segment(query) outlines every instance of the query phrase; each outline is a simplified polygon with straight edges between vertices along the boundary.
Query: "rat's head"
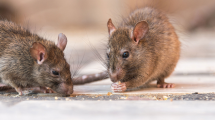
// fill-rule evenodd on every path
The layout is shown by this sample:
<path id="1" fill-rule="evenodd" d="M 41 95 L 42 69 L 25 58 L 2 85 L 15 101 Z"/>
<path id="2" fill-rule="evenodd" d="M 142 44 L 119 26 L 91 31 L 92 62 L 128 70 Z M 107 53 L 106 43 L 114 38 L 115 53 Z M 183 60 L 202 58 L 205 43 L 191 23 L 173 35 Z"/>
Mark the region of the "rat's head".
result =
<path id="1" fill-rule="evenodd" d="M 59 93 L 68 95 L 73 93 L 73 84 L 71 79 L 70 66 L 65 60 L 63 51 L 65 48 L 67 43 L 67 39 L 65 35 L 63 34 L 59 34 L 58 39 L 58 41 L 57 45 L 48 45 L 48 47 L 39 42 L 35 42 L 33 43 L 31 48 L 30 49 L 31 56 L 36 60 L 35 65 L 34 63 L 33 74 L 34 78 L 39 84 L 40 85 L 44 87 L 49 87 L 56 92 Z"/>
<path id="2" fill-rule="evenodd" d="M 135 26 L 136 27 L 129 27 L 129 26 L 116 29 L 111 20 L 110 18 L 107 24 L 109 35 L 109 41 L 107 51 L 108 64 L 107 64 L 109 75 L 112 81 L 114 82 L 119 81 L 119 80 L 123 82 L 134 78 L 136 77 L 138 73 L 138 69 L 140 68 L 142 60 L 141 57 L 143 56 L 141 52 L 142 50 L 143 52 L 143 46 L 145 38 L 145 36 L 149 29 L 148 26 L 147 22 L 143 21 L 138 22 Z"/>

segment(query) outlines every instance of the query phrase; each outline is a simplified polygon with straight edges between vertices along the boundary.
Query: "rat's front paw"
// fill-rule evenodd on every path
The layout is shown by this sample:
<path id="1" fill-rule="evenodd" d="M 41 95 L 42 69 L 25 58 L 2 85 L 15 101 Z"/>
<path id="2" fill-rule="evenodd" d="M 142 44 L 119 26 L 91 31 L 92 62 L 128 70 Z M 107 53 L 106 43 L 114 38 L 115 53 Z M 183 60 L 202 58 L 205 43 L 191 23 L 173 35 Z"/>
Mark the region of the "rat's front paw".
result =
<path id="1" fill-rule="evenodd" d="M 51 89 L 47 87 L 33 87 L 29 88 L 26 88 L 26 90 L 30 90 L 34 92 L 35 93 L 53 93 L 55 92 Z"/>
<path id="2" fill-rule="evenodd" d="M 113 92 L 122 92 L 126 91 L 127 88 L 125 83 L 116 82 L 111 84 L 111 88 Z"/>
<path id="3" fill-rule="evenodd" d="M 54 92 L 51 88 L 45 87 L 40 87 L 41 92 L 46 93 L 54 93 Z"/>

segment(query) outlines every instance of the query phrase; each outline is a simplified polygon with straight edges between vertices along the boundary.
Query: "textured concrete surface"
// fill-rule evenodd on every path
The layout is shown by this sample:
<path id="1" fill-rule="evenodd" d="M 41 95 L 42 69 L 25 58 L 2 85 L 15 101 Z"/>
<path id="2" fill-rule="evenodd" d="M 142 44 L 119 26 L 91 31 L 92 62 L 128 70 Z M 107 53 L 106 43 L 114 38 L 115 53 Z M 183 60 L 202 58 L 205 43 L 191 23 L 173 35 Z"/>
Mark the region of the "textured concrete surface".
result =
<path id="1" fill-rule="evenodd" d="M 140 89 L 140 90 L 124 92 L 125 93 L 112 93 L 115 94 L 162 94 L 167 93 L 171 94 L 182 93 L 192 93 L 196 92 L 201 93 L 214 93 L 215 91 L 215 77 L 213 76 L 214 77 L 196 76 L 198 77 L 192 76 L 184 76 L 180 77 L 170 77 L 165 81 L 171 83 L 175 83 L 175 88 L 156 88 L 156 83 L 154 82 L 149 86 L 146 88 Z M 106 94 L 109 92 L 111 92 L 110 85 L 111 85 L 111 81 L 109 79 L 104 81 L 83 85 L 75 86 L 74 89 L 74 94 Z"/>
<path id="2" fill-rule="evenodd" d="M 5 95 L 1 96 L 0 109 L 0 115 L 2 120 L 15 120 L 13 119 L 22 120 L 36 120 L 40 119 L 45 120 L 50 119 L 55 120 L 59 119 L 68 120 L 72 119 L 79 120 L 84 120 L 88 119 L 97 120 L 126 120 L 137 119 L 156 120 L 160 119 L 171 120 L 188 120 L 193 119 L 197 120 L 208 119 L 212 119 L 215 117 L 214 98 L 215 98 L 214 94 L 200 94 L 200 93 L 212 93 L 215 91 L 215 81 L 214 72 L 215 64 L 213 63 L 214 59 L 204 59 L 206 60 L 196 59 L 192 60 L 188 59 L 181 59 L 173 75 L 167 79 L 167 82 L 175 83 L 177 87 L 169 89 L 156 88 L 154 82 L 149 88 L 145 88 L 137 91 L 126 92 L 127 95 L 133 95 L 131 96 L 121 96 L 126 93 L 118 93 L 116 96 L 114 92 L 109 98 L 107 92 L 111 92 L 110 87 L 111 83 L 109 79 L 89 84 L 77 86 L 74 87 L 75 94 L 68 98 L 51 96 L 49 95 L 41 97 L 36 96 L 28 97 L 21 97 L 15 98 Z M 89 70 L 90 68 L 92 73 L 104 70 L 103 66 L 98 63 L 92 63 L 85 67 L 80 74 L 90 73 Z M 163 94 L 169 98 L 166 100 L 161 99 L 158 97 L 164 98 Z M 183 95 L 188 93 L 198 93 L 199 94 Z M 112 101 L 115 99 L 119 99 L 121 101 Z M 84 96 L 84 94 L 90 95 L 92 96 Z M 102 94 L 106 96 L 98 96 Z M 167 96 L 170 94 L 174 96 Z M 213 100 L 211 101 L 204 101 L 206 100 Z M 144 96 L 137 96 L 142 95 Z M 202 101 L 195 101 L 200 100 Z"/>
<path id="3" fill-rule="evenodd" d="M 210 106 L 215 106 L 215 102 L 186 102 L 154 101 L 98 101 L 68 101 L 70 102 L 64 101 L 59 102 L 53 101 L 27 101 L 25 102 L 21 102 L 14 106 L 8 107 L 1 103 L 0 104 L 0 115 L 2 120 L 39 120 L 37 119 L 44 120 L 72 120 L 70 119 L 79 120 L 85 120 L 89 119 L 96 120 L 150 120 L 158 120 L 162 119 L 169 120 L 189 120 L 193 119 L 198 120 L 209 119 L 213 119 L 215 116 L 215 107 Z"/>
<path id="4" fill-rule="evenodd" d="M 192 58 L 194 59 L 181 59 L 178 64 L 174 72 L 170 77 L 166 79 L 166 82 L 173 83 L 175 83 L 176 87 L 174 88 L 156 88 L 156 82 L 152 82 L 152 84 L 146 88 L 144 88 L 140 90 L 135 91 L 131 91 L 124 93 L 113 93 L 116 94 L 149 94 L 178 93 L 192 93 L 196 92 L 201 93 L 211 93 L 215 92 L 215 59 L 196 59 Z M 111 91 L 110 87 L 111 83 L 112 83 L 110 79 L 92 83 L 84 85 L 75 86 L 74 89 L 74 94 L 106 94 Z M 103 66 L 101 64 L 97 62 L 93 62 L 84 68 L 81 72 L 81 74 L 94 73 L 96 73 L 100 71 L 105 70 Z"/>

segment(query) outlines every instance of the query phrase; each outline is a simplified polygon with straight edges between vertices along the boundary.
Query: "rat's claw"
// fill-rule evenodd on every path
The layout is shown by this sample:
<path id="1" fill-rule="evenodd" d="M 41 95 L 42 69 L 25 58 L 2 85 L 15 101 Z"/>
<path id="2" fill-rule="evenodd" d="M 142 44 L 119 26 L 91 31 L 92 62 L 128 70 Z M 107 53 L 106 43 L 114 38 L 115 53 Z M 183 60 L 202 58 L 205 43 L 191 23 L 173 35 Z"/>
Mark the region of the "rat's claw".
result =
<path id="1" fill-rule="evenodd" d="M 19 94 L 14 97 L 22 96 L 23 94 L 23 89 L 20 87 L 15 87 L 15 89 L 18 93 Z"/>
<path id="2" fill-rule="evenodd" d="M 53 93 L 55 92 L 51 89 L 47 89 L 46 92 L 47 93 Z"/>
<path id="3" fill-rule="evenodd" d="M 55 92 L 51 89 L 47 87 L 40 87 L 40 90 L 44 92 L 42 93 L 53 93 Z"/>
<path id="4" fill-rule="evenodd" d="M 20 92 L 16 91 L 19 93 L 16 95 L 12 97 L 18 97 L 23 95 L 22 91 L 18 91 Z"/>
<path id="5" fill-rule="evenodd" d="M 174 88 L 175 86 L 175 84 L 171 83 L 165 83 L 161 84 L 157 84 L 157 87 L 160 88 Z"/>
<path id="6" fill-rule="evenodd" d="M 19 97 L 20 97 L 19 93 L 18 95 L 13 96 L 14 98 Z"/>
<path id="7" fill-rule="evenodd" d="M 122 92 L 126 91 L 127 88 L 125 83 L 118 84 L 118 82 L 114 83 L 112 83 L 111 88 L 113 92 Z"/>
<path id="8" fill-rule="evenodd" d="M 46 87 L 47 93 L 54 93 L 54 91 L 50 88 Z"/>

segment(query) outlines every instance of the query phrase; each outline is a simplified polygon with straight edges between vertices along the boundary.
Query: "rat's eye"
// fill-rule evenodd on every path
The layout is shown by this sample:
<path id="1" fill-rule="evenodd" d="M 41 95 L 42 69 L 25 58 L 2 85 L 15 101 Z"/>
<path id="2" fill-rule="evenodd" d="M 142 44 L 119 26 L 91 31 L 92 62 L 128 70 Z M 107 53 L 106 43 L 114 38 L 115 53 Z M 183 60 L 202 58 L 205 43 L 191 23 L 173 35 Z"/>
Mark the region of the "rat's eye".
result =
<path id="1" fill-rule="evenodd" d="M 54 75 L 59 75 L 59 72 L 53 70 L 52 73 Z"/>
<path id="2" fill-rule="evenodd" d="M 109 55 L 110 54 L 106 53 L 108 59 L 109 59 Z"/>
<path id="3" fill-rule="evenodd" d="M 128 58 L 129 56 L 129 51 L 128 53 L 127 51 L 123 53 L 122 57 L 124 58 Z"/>

